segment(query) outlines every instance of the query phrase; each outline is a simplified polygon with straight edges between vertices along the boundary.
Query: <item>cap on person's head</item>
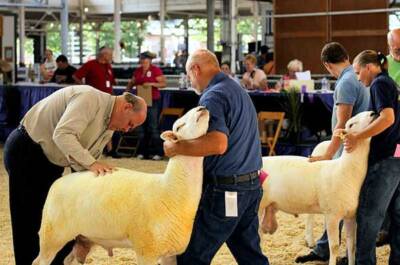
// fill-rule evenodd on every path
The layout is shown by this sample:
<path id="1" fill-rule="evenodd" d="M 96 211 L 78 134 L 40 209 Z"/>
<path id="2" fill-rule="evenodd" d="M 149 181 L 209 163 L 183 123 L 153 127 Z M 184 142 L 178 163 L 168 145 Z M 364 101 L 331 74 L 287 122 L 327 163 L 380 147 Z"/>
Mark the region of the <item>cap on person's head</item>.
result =
<path id="1" fill-rule="evenodd" d="M 145 59 L 145 58 L 149 59 L 153 59 L 156 58 L 156 54 L 153 53 L 149 51 L 146 51 L 144 52 L 139 55 L 140 59 Z"/>

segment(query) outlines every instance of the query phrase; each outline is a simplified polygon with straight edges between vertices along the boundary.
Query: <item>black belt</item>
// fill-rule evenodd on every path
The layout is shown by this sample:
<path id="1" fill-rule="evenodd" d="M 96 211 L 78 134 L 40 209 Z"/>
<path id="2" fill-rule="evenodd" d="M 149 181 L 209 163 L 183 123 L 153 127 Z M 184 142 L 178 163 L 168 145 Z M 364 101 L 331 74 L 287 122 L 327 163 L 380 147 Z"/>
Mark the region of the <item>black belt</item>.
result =
<path id="1" fill-rule="evenodd" d="M 19 131 L 25 136 L 31 140 L 34 144 L 39 144 L 37 143 L 35 141 L 34 142 L 26 130 L 26 129 L 21 123 L 17 128 L 18 132 Z"/>
<path id="2" fill-rule="evenodd" d="M 17 127 L 17 131 L 18 130 L 24 134 L 24 135 L 29 136 L 29 135 L 26 130 L 24 126 L 21 124 Z"/>
<path id="3" fill-rule="evenodd" d="M 225 185 L 228 184 L 233 184 L 247 182 L 254 180 L 259 178 L 259 174 L 258 171 L 256 171 L 249 173 L 240 175 L 226 176 L 219 176 L 206 178 L 206 183 L 211 184 L 211 183 L 216 185 L 221 184 Z"/>

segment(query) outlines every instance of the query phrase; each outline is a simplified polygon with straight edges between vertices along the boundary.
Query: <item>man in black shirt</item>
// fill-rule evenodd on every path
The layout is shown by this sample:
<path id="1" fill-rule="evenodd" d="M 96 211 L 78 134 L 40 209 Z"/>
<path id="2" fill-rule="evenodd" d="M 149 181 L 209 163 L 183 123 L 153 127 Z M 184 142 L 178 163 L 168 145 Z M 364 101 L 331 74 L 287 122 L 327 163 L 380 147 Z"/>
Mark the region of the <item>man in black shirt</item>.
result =
<path id="1" fill-rule="evenodd" d="M 63 55 L 59 55 L 56 60 L 57 66 L 57 68 L 53 75 L 53 76 L 50 81 L 50 82 L 62 84 L 74 84 L 75 82 L 72 76 L 75 72 L 77 70 L 74 66 L 69 65 L 67 57 Z"/>

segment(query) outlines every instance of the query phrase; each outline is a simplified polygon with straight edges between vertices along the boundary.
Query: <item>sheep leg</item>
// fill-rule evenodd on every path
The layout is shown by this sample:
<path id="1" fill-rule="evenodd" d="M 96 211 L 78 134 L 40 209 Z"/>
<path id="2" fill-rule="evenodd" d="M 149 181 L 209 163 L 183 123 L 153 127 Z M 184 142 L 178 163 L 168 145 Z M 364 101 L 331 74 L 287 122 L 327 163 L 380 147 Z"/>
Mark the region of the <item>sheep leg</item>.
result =
<path id="1" fill-rule="evenodd" d="M 140 265 L 156 265 L 157 263 L 157 258 L 151 257 L 137 256 L 137 264 Z"/>
<path id="2" fill-rule="evenodd" d="M 58 252 L 70 241 L 75 237 L 69 235 L 52 228 L 55 227 L 49 220 L 43 219 L 39 233 L 39 239 L 40 249 L 38 257 L 33 261 L 32 265 L 49 265 L 53 260 Z"/>
<path id="3" fill-rule="evenodd" d="M 329 245 L 330 253 L 329 265 L 336 265 L 339 249 L 339 224 L 340 220 L 341 219 L 336 216 L 330 215 L 326 217 L 326 220 L 327 228 Z"/>
<path id="4" fill-rule="evenodd" d="M 59 243 L 51 242 L 51 245 L 49 244 L 44 247 L 46 245 L 41 242 L 40 251 L 38 257 L 33 261 L 32 265 L 49 265 L 53 260 L 58 252 L 68 241 L 67 241 L 63 243 Z"/>
<path id="5" fill-rule="evenodd" d="M 307 246 L 311 248 L 312 247 L 314 246 L 314 240 L 313 233 L 314 221 L 313 216 L 312 214 L 308 214 L 306 215 L 306 219 L 305 226 L 306 224 L 305 231 L 305 238 Z"/>
<path id="6" fill-rule="evenodd" d="M 262 223 L 261 227 L 263 232 L 266 233 L 272 234 L 277 230 L 278 226 L 276 215 L 277 210 L 275 206 L 272 204 L 265 208 L 265 214 Z"/>
<path id="7" fill-rule="evenodd" d="M 353 219 L 345 219 L 344 222 L 346 230 L 346 242 L 348 257 L 348 265 L 354 265 L 355 263 L 355 254 L 356 234 L 356 223 L 355 218 L 351 218 Z"/>
<path id="8" fill-rule="evenodd" d="M 175 265 L 177 264 L 176 257 L 177 256 L 170 256 L 168 257 L 162 257 L 160 260 L 160 264 L 163 265 Z"/>

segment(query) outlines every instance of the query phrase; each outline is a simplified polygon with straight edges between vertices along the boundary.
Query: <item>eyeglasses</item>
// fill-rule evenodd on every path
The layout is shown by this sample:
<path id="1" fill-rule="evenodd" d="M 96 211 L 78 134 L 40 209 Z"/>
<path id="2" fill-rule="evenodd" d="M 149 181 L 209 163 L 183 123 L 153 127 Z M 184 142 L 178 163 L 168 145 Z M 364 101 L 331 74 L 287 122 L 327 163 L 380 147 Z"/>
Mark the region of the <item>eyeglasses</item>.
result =
<path id="1" fill-rule="evenodd" d="M 390 52 L 395 55 L 398 56 L 400 56 L 400 48 L 396 48 L 389 46 Z"/>

